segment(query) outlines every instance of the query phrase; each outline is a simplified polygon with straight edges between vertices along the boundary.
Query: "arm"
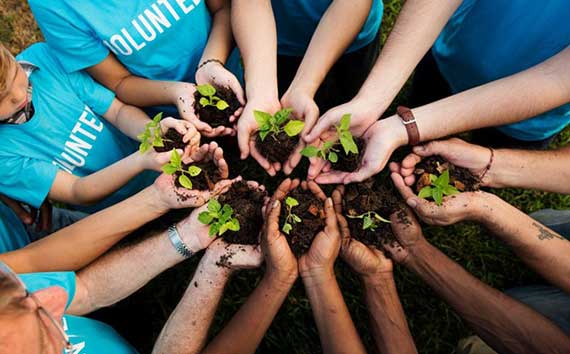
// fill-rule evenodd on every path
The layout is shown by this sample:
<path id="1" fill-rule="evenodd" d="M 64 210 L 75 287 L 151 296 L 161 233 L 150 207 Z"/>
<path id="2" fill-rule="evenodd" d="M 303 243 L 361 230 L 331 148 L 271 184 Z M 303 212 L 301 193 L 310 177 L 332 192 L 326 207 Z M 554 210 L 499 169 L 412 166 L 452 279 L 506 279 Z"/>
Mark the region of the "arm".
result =
<path id="1" fill-rule="evenodd" d="M 426 241 L 417 222 L 408 208 L 404 217 L 392 215 L 393 230 L 400 245 L 388 246 L 388 250 L 396 261 L 403 264 L 421 278 L 448 303 L 452 306 L 477 334 L 496 351 L 503 353 L 566 353 L 570 345 L 570 339 L 554 324 L 530 308 L 479 281 Z"/>
<path id="2" fill-rule="evenodd" d="M 225 62 L 231 51 L 233 42 L 230 18 L 230 0 L 207 0 L 207 5 L 212 16 L 212 27 L 209 35 L 207 44 L 203 52 L 200 62 L 201 63 L 206 60 L 214 58 L 219 60 Z"/>

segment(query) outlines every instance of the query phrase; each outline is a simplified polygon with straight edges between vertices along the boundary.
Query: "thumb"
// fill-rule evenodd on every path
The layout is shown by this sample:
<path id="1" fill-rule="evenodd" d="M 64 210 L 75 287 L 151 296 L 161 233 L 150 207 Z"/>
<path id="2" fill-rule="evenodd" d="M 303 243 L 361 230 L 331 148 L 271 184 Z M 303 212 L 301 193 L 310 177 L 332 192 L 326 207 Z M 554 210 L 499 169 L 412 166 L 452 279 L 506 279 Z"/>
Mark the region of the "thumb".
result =
<path id="1" fill-rule="evenodd" d="M 250 132 L 249 130 L 245 129 L 241 127 L 238 121 L 238 133 L 237 131 L 238 144 L 241 154 L 240 158 L 243 160 L 247 158 L 250 152 L 249 148 Z"/>
<path id="2" fill-rule="evenodd" d="M 307 133 L 304 138 L 305 142 L 309 144 L 312 143 L 320 137 L 324 132 L 328 130 L 332 123 L 333 118 L 332 113 L 326 112 L 321 118 L 317 120 L 316 124 Z"/>

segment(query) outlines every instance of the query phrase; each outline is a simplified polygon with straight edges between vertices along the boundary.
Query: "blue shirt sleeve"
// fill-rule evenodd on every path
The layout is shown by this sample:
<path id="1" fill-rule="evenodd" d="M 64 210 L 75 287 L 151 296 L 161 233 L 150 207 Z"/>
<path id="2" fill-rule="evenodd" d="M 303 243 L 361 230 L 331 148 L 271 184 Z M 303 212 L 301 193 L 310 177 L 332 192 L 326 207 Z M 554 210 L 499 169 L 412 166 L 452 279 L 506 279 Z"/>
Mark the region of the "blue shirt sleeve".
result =
<path id="1" fill-rule="evenodd" d="M 36 273 L 20 274 L 19 276 L 26 286 L 29 291 L 32 292 L 38 291 L 53 286 L 58 286 L 64 289 L 68 295 L 68 300 L 66 306 L 67 309 L 70 305 L 75 295 L 76 287 L 76 276 L 74 272 L 50 272 L 46 273 Z"/>
<path id="2" fill-rule="evenodd" d="M 57 166 L 45 161 L 20 156 L 6 157 L 1 156 L 0 159 L 0 166 L 3 166 L 0 170 L 0 193 L 4 194 L 11 198 L 24 202 L 36 208 L 39 208 L 47 196 L 52 186 L 58 171 Z"/>
<path id="3" fill-rule="evenodd" d="M 36 20 L 46 41 L 55 50 L 58 59 L 67 72 L 72 72 L 81 70 L 97 64 L 103 61 L 109 54 L 109 50 L 93 32 L 87 24 L 68 7 L 65 3 L 60 1 L 30 0 L 29 4 Z"/>
<path id="4" fill-rule="evenodd" d="M 88 74 L 84 71 L 77 72 L 69 73 L 69 81 L 74 91 L 87 106 L 91 108 L 93 112 L 101 116 L 105 114 L 109 109 L 115 97 L 115 93 L 98 83 Z"/>

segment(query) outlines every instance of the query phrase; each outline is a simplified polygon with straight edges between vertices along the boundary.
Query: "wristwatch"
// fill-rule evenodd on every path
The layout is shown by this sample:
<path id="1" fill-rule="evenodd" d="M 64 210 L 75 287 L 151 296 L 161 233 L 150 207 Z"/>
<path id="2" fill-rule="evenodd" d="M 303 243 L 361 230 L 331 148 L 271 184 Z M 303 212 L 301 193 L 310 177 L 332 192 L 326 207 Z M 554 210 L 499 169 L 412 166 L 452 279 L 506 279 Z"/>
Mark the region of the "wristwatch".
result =
<path id="1" fill-rule="evenodd" d="M 412 111 L 408 108 L 403 106 L 397 106 L 397 113 L 405 127 L 408 135 L 408 144 L 414 146 L 412 145 L 417 145 L 420 141 L 420 136 L 418 127 L 416 123 L 416 120 L 414 116 Z"/>
<path id="2" fill-rule="evenodd" d="M 170 240 L 173 246 L 179 254 L 186 258 L 189 258 L 194 254 L 183 241 L 180 236 L 178 232 L 175 224 L 173 224 L 167 229 L 167 233 Z"/>

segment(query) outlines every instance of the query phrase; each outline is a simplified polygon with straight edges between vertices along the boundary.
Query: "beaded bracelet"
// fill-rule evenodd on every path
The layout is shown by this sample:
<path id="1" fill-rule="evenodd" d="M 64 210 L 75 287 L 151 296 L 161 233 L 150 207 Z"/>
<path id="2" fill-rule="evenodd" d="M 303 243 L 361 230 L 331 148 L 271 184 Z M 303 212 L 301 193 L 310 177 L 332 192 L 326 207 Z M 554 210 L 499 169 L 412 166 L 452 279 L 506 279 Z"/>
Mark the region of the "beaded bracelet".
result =
<path id="1" fill-rule="evenodd" d="M 214 62 L 219 64 L 224 67 L 225 67 L 225 64 L 221 61 L 217 59 L 208 59 L 201 63 L 197 66 L 195 71 L 197 71 L 203 67 L 204 66 L 210 63 Z"/>
<path id="2" fill-rule="evenodd" d="M 490 159 L 488 164 L 487 165 L 485 169 L 479 178 L 480 180 L 481 182 L 485 176 L 490 169 L 494 159 L 494 150 L 493 148 L 489 148 L 491 153 Z"/>

